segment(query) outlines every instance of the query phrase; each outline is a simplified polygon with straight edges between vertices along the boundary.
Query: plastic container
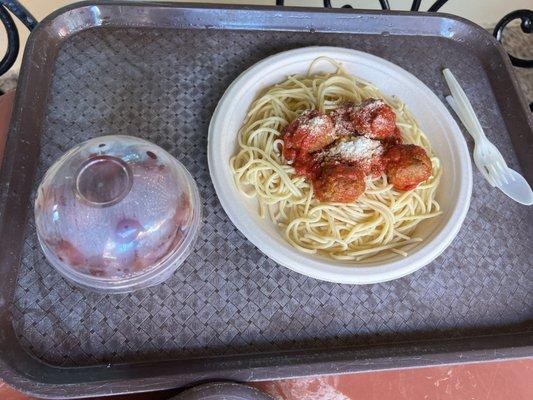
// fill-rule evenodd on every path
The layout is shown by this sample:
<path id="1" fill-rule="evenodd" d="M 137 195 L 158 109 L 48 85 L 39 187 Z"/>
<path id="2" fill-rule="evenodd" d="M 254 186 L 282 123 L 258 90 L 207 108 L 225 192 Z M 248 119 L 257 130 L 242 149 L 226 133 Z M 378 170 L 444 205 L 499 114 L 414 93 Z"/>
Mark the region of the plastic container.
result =
<path id="1" fill-rule="evenodd" d="M 89 140 L 68 151 L 49 169 L 39 187 L 35 204 L 35 215 L 37 234 L 42 248 L 49 262 L 64 276 L 80 286 L 99 291 L 119 293 L 132 291 L 161 283 L 169 277 L 187 257 L 197 237 L 201 218 L 201 205 L 197 185 L 184 166 L 163 149 L 145 140 L 128 136 L 105 136 Z"/>

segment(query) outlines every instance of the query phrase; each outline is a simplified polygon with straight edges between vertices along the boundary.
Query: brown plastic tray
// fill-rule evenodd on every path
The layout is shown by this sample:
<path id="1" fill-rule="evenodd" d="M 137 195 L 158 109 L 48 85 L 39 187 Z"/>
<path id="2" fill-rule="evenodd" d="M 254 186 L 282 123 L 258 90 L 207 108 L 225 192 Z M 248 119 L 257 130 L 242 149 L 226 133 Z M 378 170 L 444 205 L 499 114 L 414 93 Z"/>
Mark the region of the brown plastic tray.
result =
<path id="1" fill-rule="evenodd" d="M 226 87 L 247 67 L 267 56 L 288 49 L 312 45 L 334 45 L 366 51 L 388 59 L 415 74 L 442 99 L 448 93 L 440 71 L 448 66 L 463 84 L 489 136 L 501 150 L 509 164 L 533 180 L 533 124 L 504 52 L 488 33 L 465 20 L 441 14 L 417 14 L 393 12 L 105 2 L 97 4 L 85 3 L 64 8 L 43 21 L 32 35 L 26 49 L 13 120 L 0 177 L 0 368 L 2 379 L 19 389 L 45 397 L 73 397 L 164 389 L 212 379 L 259 380 L 302 375 L 345 372 L 524 357 L 533 355 L 531 277 L 533 225 L 531 208 L 518 205 L 487 184 L 475 169 L 472 205 L 458 237 L 444 254 L 422 270 L 394 282 L 365 286 L 348 286 L 315 281 L 276 265 L 256 249 L 233 227 L 219 204 L 209 178 L 205 153 L 208 123 L 213 110 Z M 193 173 L 202 194 L 205 217 L 201 235 L 193 254 L 167 283 L 127 295 L 102 295 L 75 288 L 58 275 L 45 261 L 35 238 L 32 204 L 35 188 L 47 168 L 63 152 L 84 139 L 105 134 L 130 134 L 150 139 L 175 155 Z"/>

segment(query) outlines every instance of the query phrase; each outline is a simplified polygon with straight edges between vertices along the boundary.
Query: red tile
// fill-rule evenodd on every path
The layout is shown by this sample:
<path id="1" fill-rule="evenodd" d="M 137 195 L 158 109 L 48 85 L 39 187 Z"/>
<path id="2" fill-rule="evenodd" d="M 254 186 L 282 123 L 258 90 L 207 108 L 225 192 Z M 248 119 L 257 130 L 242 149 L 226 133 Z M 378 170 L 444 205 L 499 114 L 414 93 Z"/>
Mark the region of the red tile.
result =
<path id="1" fill-rule="evenodd" d="M 376 400 L 491 400 L 533 400 L 533 359 L 526 360 L 476 364 L 468 364 L 449 366 L 399 370 L 313 378 L 306 378 L 259 383 L 255 385 L 278 399 L 291 400 L 316 400 L 320 399 L 341 400 L 353 399 Z"/>
<path id="2" fill-rule="evenodd" d="M 0 399 L 5 400 L 32 400 L 36 398 L 32 397 L 23 394 L 13 389 L 3 382 L 0 381 Z"/>
<path id="3" fill-rule="evenodd" d="M 0 167 L 3 154 L 4 150 L 5 142 L 7 138 L 7 134 L 9 127 L 11 116 L 15 95 L 15 91 L 10 91 L 5 94 L 0 96 Z"/>

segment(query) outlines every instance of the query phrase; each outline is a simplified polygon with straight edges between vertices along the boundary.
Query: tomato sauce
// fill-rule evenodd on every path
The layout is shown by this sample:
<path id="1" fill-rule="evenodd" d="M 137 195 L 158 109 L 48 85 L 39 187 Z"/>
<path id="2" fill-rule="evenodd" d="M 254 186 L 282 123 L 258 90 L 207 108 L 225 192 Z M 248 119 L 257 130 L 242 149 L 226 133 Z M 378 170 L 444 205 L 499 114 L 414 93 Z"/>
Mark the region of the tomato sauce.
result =
<path id="1" fill-rule="evenodd" d="M 334 202 L 349 203 L 355 201 L 366 189 L 365 176 L 377 177 L 386 172 L 392 185 L 399 190 L 411 190 L 431 175 L 431 162 L 422 148 L 414 145 L 402 145 L 401 133 L 396 124 L 396 117 L 391 107 L 381 100 L 370 99 L 358 105 L 348 102 L 327 114 L 321 113 L 317 110 L 306 110 L 283 130 L 283 155 L 286 161 L 294 167 L 296 174 L 304 176 L 311 181 L 317 199 L 323 202 Z"/>

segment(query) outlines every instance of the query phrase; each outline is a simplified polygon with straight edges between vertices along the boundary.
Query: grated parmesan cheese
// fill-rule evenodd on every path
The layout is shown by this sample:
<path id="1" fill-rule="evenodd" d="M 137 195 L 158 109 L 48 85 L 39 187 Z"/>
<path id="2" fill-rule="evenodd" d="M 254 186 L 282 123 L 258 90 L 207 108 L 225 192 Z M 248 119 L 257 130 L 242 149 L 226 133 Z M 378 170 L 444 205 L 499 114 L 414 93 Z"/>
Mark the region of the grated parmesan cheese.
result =
<path id="1" fill-rule="evenodd" d="M 380 141 L 367 138 L 363 136 L 358 136 L 347 139 L 343 139 L 338 141 L 334 144 L 323 151 L 320 158 L 329 161 L 335 159 L 341 161 L 358 163 L 364 165 L 368 165 L 374 157 L 382 155 L 384 151 L 384 148 Z"/>
<path id="2" fill-rule="evenodd" d="M 330 130 L 331 123 L 331 119 L 326 115 L 318 115 L 300 124 L 300 129 L 307 129 L 308 135 L 312 136 L 323 135 L 325 131 Z"/>

